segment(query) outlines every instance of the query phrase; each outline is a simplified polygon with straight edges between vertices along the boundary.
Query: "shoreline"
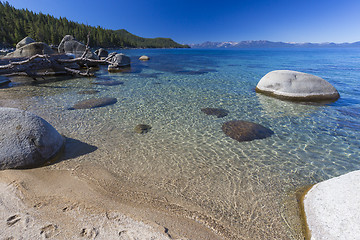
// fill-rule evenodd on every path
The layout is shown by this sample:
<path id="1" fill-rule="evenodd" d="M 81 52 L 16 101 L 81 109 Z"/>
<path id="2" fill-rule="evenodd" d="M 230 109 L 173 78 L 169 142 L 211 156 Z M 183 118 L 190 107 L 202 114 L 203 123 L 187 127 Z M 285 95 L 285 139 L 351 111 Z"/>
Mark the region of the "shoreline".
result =
<path id="1" fill-rule="evenodd" d="M 78 173 L 76 168 L 67 170 L 50 169 L 46 167 L 24 170 L 5 170 L 0 173 L 0 192 L 2 192 L 1 200 L 5 203 L 2 207 L 3 231 L 0 235 L 4 237 L 40 237 L 39 234 L 58 239 L 67 239 L 77 237 L 87 237 L 99 239 L 107 239 L 120 236 L 137 237 L 155 237 L 159 239 L 224 239 L 200 223 L 182 216 L 160 211 L 155 207 L 151 208 L 145 204 L 132 204 L 118 196 L 114 199 L 114 194 L 123 194 L 115 190 L 112 194 L 103 190 L 100 185 L 94 186 L 92 181 L 115 181 L 110 173 L 98 166 L 94 167 L 78 166 L 82 169 Z M 101 175 L 101 179 L 93 179 L 89 181 L 81 176 L 81 172 L 91 170 Z"/>

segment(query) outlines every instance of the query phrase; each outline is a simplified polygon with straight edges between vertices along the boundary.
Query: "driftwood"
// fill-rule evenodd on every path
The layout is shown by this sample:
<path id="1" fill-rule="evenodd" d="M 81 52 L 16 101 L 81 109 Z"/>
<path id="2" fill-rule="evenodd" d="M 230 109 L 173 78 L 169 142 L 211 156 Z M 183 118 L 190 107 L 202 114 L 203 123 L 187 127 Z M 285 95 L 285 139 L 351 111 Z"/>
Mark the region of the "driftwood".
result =
<path id="1" fill-rule="evenodd" d="M 84 58 L 72 59 L 65 59 L 68 57 L 65 55 L 40 55 L 38 54 L 24 60 L 20 59 L 11 59 L 8 64 L 4 65 L 0 65 L 0 75 L 11 76 L 17 75 L 24 76 L 28 75 L 33 78 L 46 76 L 53 75 L 62 75 L 67 74 L 83 76 L 90 77 L 95 75 L 91 73 L 90 74 L 88 70 L 85 72 L 69 67 L 70 63 L 76 63 L 80 61 L 80 60 L 85 62 L 88 60 Z M 68 62 L 62 60 L 75 60 Z"/>
<path id="2" fill-rule="evenodd" d="M 90 49 L 89 45 L 90 37 L 90 31 L 87 38 L 87 43 L 84 52 L 81 57 L 71 59 L 67 55 L 63 54 L 55 54 L 51 55 L 41 54 L 37 54 L 28 58 L 11 58 L 13 59 L 0 58 L 0 75 L 9 76 L 27 76 L 32 77 L 35 81 L 37 77 L 38 78 L 42 78 L 46 76 L 67 75 L 74 75 L 88 77 L 93 77 L 94 74 L 90 72 L 88 65 L 93 64 L 99 65 L 104 64 L 112 65 L 111 58 L 115 55 L 110 55 L 106 59 L 102 60 L 90 59 L 86 57 L 87 54 Z M 85 72 L 77 69 L 79 65 L 85 66 L 87 68 Z"/>

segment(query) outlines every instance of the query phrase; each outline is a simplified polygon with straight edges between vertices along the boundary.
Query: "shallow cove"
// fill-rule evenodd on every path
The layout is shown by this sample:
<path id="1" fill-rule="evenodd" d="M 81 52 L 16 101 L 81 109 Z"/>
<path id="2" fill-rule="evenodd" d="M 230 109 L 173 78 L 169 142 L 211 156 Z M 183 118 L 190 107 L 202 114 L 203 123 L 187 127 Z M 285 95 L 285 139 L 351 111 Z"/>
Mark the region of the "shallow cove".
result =
<path id="1" fill-rule="evenodd" d="M 156 50 L 127 50 L 121 51 L 132 57 L 132 68 L 127 72 L 110 74 L 105 67 L 97 72 L 98 78 L 124 82 L 123 85 L 109 86 L 93 85 L 94 79 L 79 78 L 33 85 L 12 84 L 16 87 L 0 89 L 0 106 L 16 107 L 33 112 L 51 123 L 61 134 L 94 147 L 93 151 L 77 153 L 75 149 L 66 149 L 68 157 L 47 168 L 63 170 L 96 164 L 111 172 L 116 178 L 117 184 L 105 184 L 101 176 L 93 176 L 84 168 L 80 175 L 125 201 L 133 202 L 188 217 L 203 223 L 229 239 L 303 239 L 302 227 L 295 193 L 297 189 L 360 168 L 359 132 L 360 128 L 360 98 L 357 94 L 360 88 L 359 49 L 349 49 L 233 50 L 160 49 Z M 254 88 L 262 76 L 275 69 L 288 69 L 310 73 L 323 78 L 335 86 L 342 96 L 338 101 L 329 105 L 304 105 L 272 98 L 255 93 Z M 254 122 L 271 129 L 275 134 L 265 139 L 239 143 L 224 134 L 221 129 L 223 123 L 231 120 L 241 120 Z M 100 90 L 96 97 L 113 97 L 118 99 L 117 104 L 93 109 L 66 110 L 77 102 L 89 98 L 76 92 L 86 90 Z M 204 114 L 201 108 L 224 108 L 230 113 L 222 119 Z M 133 129 L 139 123 L 151 124 L 151 131 L 145 134 L 136 134 Z M 148 55 L 152 59 L 144 63 L 137 60 L 140 55 Z"/>

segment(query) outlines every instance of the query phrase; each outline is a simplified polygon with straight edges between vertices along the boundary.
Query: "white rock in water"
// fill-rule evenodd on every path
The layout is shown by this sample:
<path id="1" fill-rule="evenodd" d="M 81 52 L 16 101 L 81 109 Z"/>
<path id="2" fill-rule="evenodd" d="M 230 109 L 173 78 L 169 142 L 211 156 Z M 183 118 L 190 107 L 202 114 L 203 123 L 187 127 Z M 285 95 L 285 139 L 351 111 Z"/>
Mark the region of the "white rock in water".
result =
<path id="1" fill-rule="evenodd" d="M 58 133 L 56 129 L 43 119 L 35 114 L 18 109 L 12 108 L 0 108 L 0 169 L 19 168 L 34 167 L 43 164 L 58 153 L 64 143 L 64 138 Z"/>
<path id="2" fill-rule="evenodd" d="M 260 80 L 256 87 L 256 91 L 262 93 L 277 97 L 291 100 L 310 101 L 335 100 L 339 98 L 340 96 L 338 92 L 330 83 L 323 79 L 319 77 L 309 74 L 295 71 L 285 70 L 277 70 L 268 73 Z"/>
<path id="3" fill-rule="evenodd" d="M 144 55 L 140 57 L 139 56 L 139 60 L 145 61 L 150 60 L 150 57 L 149 57 L 145 55 Z"/>
<path id="4" fill-rule="evenodd" d="M 314 185 L 305 196 L 304 201 L 304 207 L 307 221 L 311 234 L 311 239 L 316 240 L 354 240 L 360 238 L 360 170 L 358 170 Z"/>

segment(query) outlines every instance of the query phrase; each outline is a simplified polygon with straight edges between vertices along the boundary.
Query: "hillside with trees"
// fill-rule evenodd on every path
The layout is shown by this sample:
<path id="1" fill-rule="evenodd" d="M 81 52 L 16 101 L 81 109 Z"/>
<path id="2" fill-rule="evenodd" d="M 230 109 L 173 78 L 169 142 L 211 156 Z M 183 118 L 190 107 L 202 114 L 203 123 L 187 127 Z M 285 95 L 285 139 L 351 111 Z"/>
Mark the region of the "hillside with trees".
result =
<path id="1" fill-rule="evenodd" d="M 59 44 L 62 39 L 65 35 L 73 35 L 80 41 L 86 42 L 88 33 L 90 32 L 90 46 L 94 47 L 117 48 L 183 48 L 189 46 L 179 44 L 169 38 L 142 38 L 132 34 L 123 29 L 119 30 L 113 30 L 105 29 L 99 26 L 95 27 L 71 21 L 65 18 L 60 17 L 59 19 L 47 14 L 35 13 L 26 9 L 17 9 L 10 5 L 9 2 L 0 2 L 0 45 L 5 46 L 12 47 L 24 37 L 29 36 L 35 40 L 55 45 Z"/>

